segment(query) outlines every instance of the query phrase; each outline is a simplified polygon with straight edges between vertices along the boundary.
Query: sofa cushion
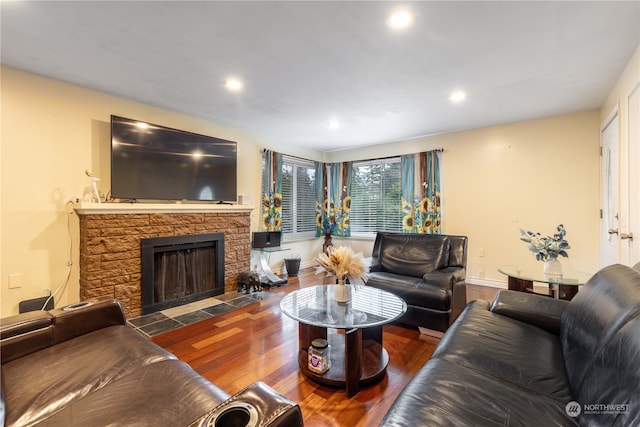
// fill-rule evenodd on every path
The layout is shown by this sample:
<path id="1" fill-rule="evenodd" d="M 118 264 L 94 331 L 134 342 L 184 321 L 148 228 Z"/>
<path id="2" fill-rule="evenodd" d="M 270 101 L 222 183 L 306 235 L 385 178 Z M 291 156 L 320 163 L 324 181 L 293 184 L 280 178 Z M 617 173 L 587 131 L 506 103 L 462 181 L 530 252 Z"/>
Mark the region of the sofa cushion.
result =
<path id="1" fill-rule="evenodd" d="M 565 412 L 565 403 L 529 391 L 476 370 L 442 359 L 431 359 L 410 381 L 388 411 L 380 425 L 393 427 L 406 426 L 456 426 L 566 426 L 577 425 L 575 419 L 568 417 Z"/>
<path id="2" fill-rule="evenodd" d="M 430 235 L 400 234 L 384 234 L 380 246 L 379 261 L 384 271 L 393 272 L 397 274 L 417 277 L 421 277 L 426 273 L 446 267 L 449 259 L 449 246 L 448 237 L 443 235 Z"/>
<path id="3" fill-rule="evenodd" d="M 465 309 L 440 342 L 431 358 L 441 358 L 464 367 L 492 376 L 503 382 L 509 383 L 516 387 L 550 397 L 566 404 L 572 400 L 564 368 L 560 341 L 558 336 L 532 325 L 498 314 L 488 311 L 489 304 L 485 301 L 472 301 Z"/>
<path id="4" fill-rule="evenodd" d="M 420 278 L 415 278 L 411 276 L 405 276 L 388 272 L 376 272 L 370 274 L 367 282 L 367 286 L 371 286 L 388 291 L 401 298 L 410 306 L 427 307 L 431 309 L 443 311 L 448 311 L 451 306 L 451 297 L 452 291 L 450 287 L 444 288 L 430 283 L 426 283 Z"/>
<path id="5" fill-rule="evenodd" d="M 112 382 L 108 386 L 91 393 L 67 406 L 46 420 L 46 426 L 89 426 L 93 427 L 108 426 L 186 426 L 227 399 L 229 395 L 190 369 L 185 363 L 174 360 L 166 360 L 144 366 Z M 172 387 L 165 387 L 169 382 Z"/>
<path id="6" fill-rule="evenodd" d="M 582 389 L 584 381 L 591 375 L 595 364 L 601 358 L 606 347 L 620 328 L 631 319 L 640 315 L 640 272 L 629 267 L 617 264 L 602 269 L 594 275 L 570 302 L 563 314 L 561 325 L 561 339 L 566 371 L 573 394 L 579 396 L 585 393 Z M 620 362 L 621 358 L 615 358 L 608 362 Z"/>
<path id="7" fill-rule="evenodd" d="M 137 332 L 128 326 L 121 325 L 110 327 L 86 334 L 6 363 L 2 364 L 2 375 L 5 387 L 6 419 L 7 425 L 28 425 L 35 423 L 70 404 L 143 366 L 163 360 L 176 359 L 173 355 L 140 336 Z"/>

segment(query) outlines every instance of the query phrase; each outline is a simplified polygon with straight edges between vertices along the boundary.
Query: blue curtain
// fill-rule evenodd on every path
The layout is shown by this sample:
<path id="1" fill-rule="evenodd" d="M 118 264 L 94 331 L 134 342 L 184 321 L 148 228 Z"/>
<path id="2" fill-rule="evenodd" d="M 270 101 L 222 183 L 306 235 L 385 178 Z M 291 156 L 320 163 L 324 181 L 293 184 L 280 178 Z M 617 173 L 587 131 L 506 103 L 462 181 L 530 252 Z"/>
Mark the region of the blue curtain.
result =
<path id="1" fill-rule="evenodd" d="M 437 234 L 441 233 L 440 184 L 440 160 L 441 149 L 409 155 L 401 156 L 402 185 L 403 231 L 409 233 L 428 233 Z"/>
<path id="2" fill-rule="evenodd" d="M 323 206 L 327 197 L 327 187 L 325 169 L 325 164 L 323 163 L 317 162 L 315 166 L 316 188 L 316 237 L 320 237 L 326 234 L 324 226 L 325 215 Z"/>
<path id="3" fill-rule="evenodd" d="M 264 150 L 263 155 L 263 166 L 262 193 L 263 197 L 262 210 L 262 229 L 269 231 L 282 231 L 282 154 L 268 150 Z"/>
<path id="4" fill-rule="evenodd" d="M 322 187 L 317 187 L 316 218 L 316 237 L 328 235 L 349 237 L 351 235 L 350 222 L 351 198 L 351 177 L 353 173 L 352 161 L 340 163 L 324 164 L 319 168 L 321 172 L 316 171 L 316 183 L 322 181 Z M 322 173 L 322 179 L 319 179 L 319 173 Z"/>

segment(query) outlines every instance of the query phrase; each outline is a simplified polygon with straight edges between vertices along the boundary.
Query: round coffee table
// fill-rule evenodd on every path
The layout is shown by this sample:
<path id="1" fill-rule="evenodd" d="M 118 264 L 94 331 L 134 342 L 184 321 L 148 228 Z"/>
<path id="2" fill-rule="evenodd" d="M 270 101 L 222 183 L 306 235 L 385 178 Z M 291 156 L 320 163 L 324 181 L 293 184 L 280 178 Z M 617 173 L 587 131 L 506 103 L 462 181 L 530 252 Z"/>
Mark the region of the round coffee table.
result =
<path id="1" fill-rule="evenodd" d="M 321 384 L 345 388 L 347 396 L 351 397 L 359 391 L 360 386 L 370 384 L 379 380 L 385 375 L 389 357 L 382 344 L 382 326 L 397 319 L 407 311 L 407 305 L 402 299 L 388 292 L 371 287 L 351 288 L 351 301 L 344 303 L 337 303 L 334 298 L 335 288 L 339 285 L 318 285 L 297 290 L 285 296 L 281 301 L 280 305 L 282 312 L 299 323 L 299 352 L 298 359 L 300 368 L 306 376 Z M 330 369 L 322 375 L 308 369 L 308 349 L 312 341 L 318 338 L 327 339 L 331 346 Z"/>

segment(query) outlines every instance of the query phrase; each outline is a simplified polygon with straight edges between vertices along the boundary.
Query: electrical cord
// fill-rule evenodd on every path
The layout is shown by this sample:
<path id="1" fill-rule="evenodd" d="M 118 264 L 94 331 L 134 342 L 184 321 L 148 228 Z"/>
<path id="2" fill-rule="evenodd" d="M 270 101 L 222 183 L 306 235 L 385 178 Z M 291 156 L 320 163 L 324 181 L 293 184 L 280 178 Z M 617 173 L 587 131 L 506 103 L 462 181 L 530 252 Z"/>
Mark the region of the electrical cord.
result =
<path id="1" fill-rule="evenodd" d="M 41 309 L 41 310 L 45 310 L 50 301 L 53 299 L 56 294 L 62 290 L 62 293 L 68 284 L 71 274 L 73 263 L 72 261 L 73 243 L 71 232 L 70 216 L 73 214 L 73 211 L 69 212 L 68 207 L 71 203 L 72 207 L 73 205 L 72 201 L 68 201 L 65 206 L 65 210 L 67 214 L 67 235 L 69 250 L 68 254 L 67 267 L 67 271 L 64 276 L 62 280 L 54 292 L 50 293 L 49 297 L 45 301 Z M 54 304 L 55 307 L 55 301 Z"/>

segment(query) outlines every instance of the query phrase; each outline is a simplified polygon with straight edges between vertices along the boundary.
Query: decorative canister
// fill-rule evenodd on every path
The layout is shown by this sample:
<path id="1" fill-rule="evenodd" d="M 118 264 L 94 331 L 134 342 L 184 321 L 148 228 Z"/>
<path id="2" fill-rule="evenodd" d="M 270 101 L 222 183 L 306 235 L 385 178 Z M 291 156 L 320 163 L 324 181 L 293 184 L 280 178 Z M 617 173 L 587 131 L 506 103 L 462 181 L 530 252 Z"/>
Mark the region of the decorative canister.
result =
<path id="1" fill-rule="evenodd" d="M 308 369 L 319 374 L 322 374 L 328 371 L 330 367 L 330 350 L 331 348 L 326 339 L 314 339 L 311 344 L 308 351 Z"/>

